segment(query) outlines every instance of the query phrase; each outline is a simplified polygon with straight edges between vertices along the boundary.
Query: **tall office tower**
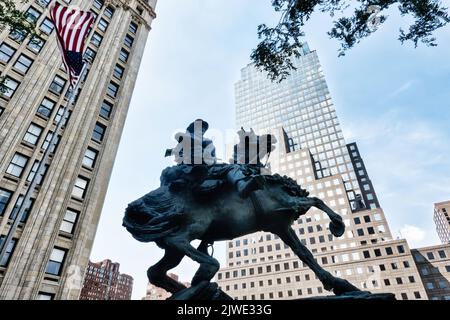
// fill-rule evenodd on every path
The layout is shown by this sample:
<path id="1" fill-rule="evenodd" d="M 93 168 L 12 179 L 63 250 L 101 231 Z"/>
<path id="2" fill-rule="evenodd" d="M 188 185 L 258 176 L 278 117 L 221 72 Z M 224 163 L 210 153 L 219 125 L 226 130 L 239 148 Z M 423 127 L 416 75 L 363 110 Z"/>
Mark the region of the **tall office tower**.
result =
<path id="1" fill-rule="evenodd" d="M 30 1 L 26 2 L 17 1 L 18 8 L 27 12 L 29 19 L 36 21 L 41 36 L 34 41 L 3 29 L 0 34 L 0 74 L 6 77 L 7 92 L 0 96 L 0 235 L 5 239 L 20 204 L 52 135 L 56 134 L 59 140 L 45 173 L 40 179 L 31 201 L 12 240 L 8 245 L 7 255 L 0 263 L 0 299 L 78 299 L 81 286 L 73 284 L 69 275 L 75 272 L 82 273 L 87 265 L 125 120 L 152 21 L 156 16 L 154 10 L 157 0 L 95 0 L 91 1 L 65 0 L 60 3 L 78 6 L 82 10 L 89 10 L 95 14 L 96 19 L 89 33 L 86 54 L 92 61 L 86 77 L 62 129 L 55 133 L 56 123 L 61 117 L 62 107 L 67 101 L 68 78 L 62 66 L 61 55 L 57 46 L 54 28 L 49 18 L 49 0 Z"/>
<path id="2" fill-rule="evenodd" d="M 101 262 L 95 263 L 89 261 L 89 263 L 85 273 L 84 281 L 80 296 L 80 300 L 130 300 L 132 295 L 133 282 L 133 278 L 126 274 L 119 273 L 120 263 L 113 263 L 108 259 Z"/>
<path id="3" fill-rule="evenodd" d="M 437 203 L 434 205 L 434 214 L 433 218 L 436 225 L 436 230 L 440 239 L 443 244 L 446 244 L 450 243 L 450 201 L 443 202 Z"/>
<path id="4" fill-rule="evenodd" d="M 305 45 L 303 55 L 295 61 L 296 70 L 282 83 L 273 83 L 251 65 L 242 70 L 242 78 L 236 85 L 236 127 L 253 128 L 259 134 L 272 132 L 276 134 L 280 143 L 270 159 L 271 171 L 290 176 L 311 193 L 325 201 L 332 209 L 343 217 L 346 227 L 346 233 L 340 238 L 333 237 L 328 228 L 329 220 L 326 214 L 316 209 L 312 209 L 294 224 L 293 228 L 303 244 L 307 246 L 321 265 L 336 276 L 345 278 L 362 289 L 377 292 L 394 292 L 399 299 L 426 299 L 426 294 L 406 240 L 392 240 L 392 236 L 356 144 L 346 144 L 330 96 L 317 54 Z M 261 232 L 229 241 L 227 245 L 227 266 L 218 273 L 217 279 L 222 288 L 233 297 L 241 299 L 288 299 L 329 294 L 315 276 L 277 236 Z"/>

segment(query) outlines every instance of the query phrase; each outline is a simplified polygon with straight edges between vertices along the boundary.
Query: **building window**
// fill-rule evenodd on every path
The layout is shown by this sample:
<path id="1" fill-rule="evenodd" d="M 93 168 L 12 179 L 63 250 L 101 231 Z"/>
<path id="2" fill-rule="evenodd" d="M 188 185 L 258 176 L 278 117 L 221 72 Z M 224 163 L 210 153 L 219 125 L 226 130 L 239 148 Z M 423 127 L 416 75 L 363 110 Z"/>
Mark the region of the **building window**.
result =
<path id="1" fill-rule="evenodd" d="M 47 34 L 47 35 L 51 34 L 54 29 L 54 25 L 51 21 L 51 20 L 47 18 L 46 17 L 40 26 L 40 30 Z"/>
<path id="2" fill-rule="evenodd" d="M 85 52 L 85 57 L 92 62 L 95 58 L 96 56 L 96 52 L 90 48 L 87 48 Z"/>
<path id="3" fill-rule="evenodd" d="M 64 113 L 64 107 L 60 106 L 62 107 L 59 107 L 58 111 L 54 118 L 54 123 L 57 125 L 62 118 Z M 68 110 L 65 118 L 62 122 L 62 126 L 65 126 L 67 123 L 71 115 L 71 111 L 69 110 Z"/>
<path id="4" fill-rule="evenodd" d="M 19 209 L 23 202 L 24 196 L 22 195 L 20 195 L 17 200 L 15 205 L 10 215 L 9 219 L 15 220 L 19 211 Z M 20 220 L 20 222 L 25 223 L 28 217 L 33 205 L 34 201 L 33 199 L 30 199 L 27 204 L 26 203 L 25 209 Z"/>
<path id="5" fill-rule="evenodd" d="M 128 35 L 127 34 L 124 40 L 124 44 L 129 48 L 131 48 L 133 44 L 134 40 L 134 38 Z"/>
<path id="6" fill-rule="evenodd" d="M 66 82 L 64 79 L 57 75 L 56 75 L 53 81 L 50 85 L 50 90 L 55 93 L 59 95 L 63 92 Z"/>
<path id="7" fill-rule="evenodd" d="M 76 197 L 80 199 L 84 199 L 86 191 L 88 186 L 89 180 L 85 178 L 78 176 L 75 182 L 75 184 L 72 192 L 72 196 Z"/>
<path id="8" fill-rule="evenodd" d="M 23 139 L 24 141 L 29 143 L 33 145 L 36 145 L 42 133 L 43 129 L 43 128 L 33 123 L 31 123 Z"/>
<path id="9" fill-rule="evenodd" d="M 98 9 L 100 10 L 103 6 L 104 2 L 103 0 L 94 0 L 94 2 L 93 6 Z"/>
<path id="10" fill-rule="evenodd" d="M 119 88 L 120 87 L 116 84 L 112 82 L 111 82 L 108 84 L 107 93 L 110 97 L 115 98 L 117 95 Z"/>
<path id="11" fill-rule="evenodd" d="M 69 209 L 67 209 L 64 216 L 60 229 L 62 231 L 67 233 L 72 234 L 74 230 L 74 227 L 76 223 L 78 216 L 79 213 L 73 210 Z"/>
<path id="12" fill-rule="evenodd" d="M 119 60 L 120 60 L 125 63 L 128 61 L 129 56 L 129 52 L 122 48 L 119 56 Z"/>
<path id="13" fill-rule="evenodd" d="M 29 7 L 25 14 L 26 16 L 26 20 L 30 22 L 30 23 L 34 23 L 38 20 L 41 15 L 41 12 L 40 12 L 33 7 Z"/>
<path id="14" fill-rule="evenodd" d="M 370 252 L 368 251 L 363 251 L 363 254 L 364 258 L 370 258 Z"/>
<path id="15" fill-rule="evenodd" d="M 26 180 L 31 183 L 34 178 L 38 168 L 39 164 L 40 161 L 36 160 L 35 161 Z M 41 173 L 37 179 L 37 185 L 41 185 L 44 178 L 47 172 L 49 165 L 45 163 L 43 172 Z"/>
<path id="16" fill-rule="evenodd" d="M 7 77 L 4 78 L 4 86 L 5 92 L 2 93 L 2 95 L 8 98 L 10 98 L 13 96 L 17 89 L 20 83 L 17 81 L 7 76 Z"/>
<path id="17" fill-rule="evenodd" d="M 118 65 L 116 65 L 114 69 L 114 76 L 119 79 L 122 79 L 124 72 L 124 68 Z"/>
<path id="18" fill-rule="evenodd" d="M 109 24 L 105 19 L 101 18 L 99 21 L 98 26 L 99 29 L 104 32 L 107 30 Z"/>
<path id="19" fill-rule="evenodd" d="M 51 254 L 46 269 L 46 273 L 49 274 L 53 275 L 58 276 L 61 274 L 62 268 L 64 262 L 65 256 L 67 251 L 62 249 L 61 249 L 54 247 Z"/>
<path id="20" fill-rule="evenodd" d="M 24 31 L 14 30 L 10 32 L 9 37 L 13 40 L 19 43 L 22 43 L 26 36 L 26 33 Z"/>
<path id="21" fill-rule="evenodd" d="M 403 284 L 403 281 L 401 277 L 397 277 L 396 280 L 397 284 L 400 284 L 398 285 Z"/>
<path id="22" fill-rule="evenodd" d="M 39 0 L 36 2 L 42 6 L 46 7 L 50 4 L 51 0 Z M 63 0 L 67 3 L 70 3 L 71 0 Z"/>
<path id="23" fill-rule="evenodd" d="M 401 293 L 401 296 L 403 300 L 407 300 L 408 298 L 406 293 Z"/>
<path id="24" fill-rule="evenodd" d="M 83 166 L 90 168 L 94 168 L 96 160 L 98 155 L 98 151 L 94 150 L 95 149 L 88 148 L 86 151 L 82 162 Z"/>
<path id="25" fill-rule="evenodd" d="M 434 260 L 434 256 L 433 252 L 427 252 L 426 254 L 428 259 L 430 260 Z"/>
<path id="26" fill-rule="evenodd" d="M 46 98 L 44 98 L 42 102 L 38 108 L 37 113 L 47 118 L 49 118 L 56 103 Z"/>
<path id="27" fill-rule="evenodd" d="M 33 60 L 22 54 L 21 54 L 14 64 L 14 68 L 19 71 L 25 74 L 29 69 L 31 66 L 33 62 Z"/>
<path id="28" fill-rule="evenodd" d="M 129 32 L 135 34 L 136 34 L 138 27 L 138 25 L 136 23 L 132 22 L 131 22 L 129 26 Z"/>
<path id="29" fill-rule="evenodd" d="M 415 290 L 414 295 L 416 299 L 420 299 L 421 297 L 420 292 L 416 291 Z"/>
<path id="30" fill-rule="evenodd" d="M 444 251 L 443 250 L 439 250 L 438 253 L 440 258 L 442 259 L 446 258 L 446 255 Z"/>
<path id="31" fill-rule="evenodd" d="M 105 13 L 105 16 L 111 19 L 112 18 L 114 13 L 114 9 L 111 7 L 107 7 L 105 10 L 104 15 Z"/>
<path id="32" fill-rule="evenodd" d="M 95 32 L 92 37 L 91 42 L 97 47 L 99 47 L 100 46 L 103 39 L 103 37 L 99 34 L 96 32 Z"/>
<path id="33" fill-rule="evenodd" d="M 7 190 L 1 189 L 0 190 L 0 216 L 2 216 L 5 212 L 10 200 L 13 193 Z"/>
<path id="34" fill-rule="evenodd" d="M 357 229 L 357 232 L 358 236 L 363 236 L 364 234 L 364 233 L 363 229 Z"/>
<path id="35" fill-rule="evenodd" d="M 21 154 L 17 153 L 16 153 L 10 163 L 6 171 L 7 173 L 20 178 L 22 174 L 24 169 L 26 166 L 29 159 L 29 158 Z"/>
<path id="36" fill-rule="evenodd" d="M 0 117 L 2 115 L 5 109 L 1 107 L 0 108 Z"/>
<path id="37" fill-rule="evenodd" d="M 15 54 L 16 50 L 10 46 L 5 43 L 2 43 L 0 46 L 0 61 L 4 63 L 8 63 L 11 59 L 14 54 Z"/>
<path id="38" fill-rule="evenodd" d="M 97 122 L 94 128 L 92 138 L 95 140 L 99 142 L 103 141 L 106 129 L 106 126 L 103 125 Z"/>
<path id="39" fill-rule="evenodd" d="M 103 101 L 100 111 L 100 116 L 106 119 L 109 119 L 110 116 L 112 111 L 113 105 L 110 103 L 106 101 Z"/>
<path id="40" fill-rule="evenodd" d="M 17 240 L 15 239 L 11 239 L 11 240 L 7 247 L 5 254 L 3 258 L 0 262 L 0 267 L 7 267 L 14 250 L 15 249 Z M 0 245 L 2 245 L 5 240 L 5 236 L 0 236 Z"/>
<path id="41" fill-rule="evenodd" d="M 37 54 L 38 53 L 41 51 L 45 43 L 45 42 L 42 38 L 35 36 L 28 42 L 28 48 L 32 51 Z"/>
<path id="42" fill-rule="evenodd" d="M 386 247 L 386 250 L 385 248 L 386 252 L 387 255 L 392 255 L 393 253 L 393 251 L 391 247 Z"/>
<path id="43" fill-rule="evenodd" d="M 54 294 L 47 293 L 43 292 L 39 292 L 37 298 L 37 300 L 54 300 Z"/>
<path id="44" fill-rule="evenodd" d="M 53 132 L 50 132 L 50 130 L 47 134 L 45 139 L 41 147 L 44 151 L 48 149 L 51 140 L 53 136 Z M 61 138 L 62 137 L 58 135 L 55 142 L 54 143 L 50 152 L 53 153 L 54 153 L 58 145 Z"/>
<path id="45" fill-rule="evenodd" d="M 398 247 L 397 245 L 398 252 L 401 254 L 405 253 L 405 250 L 403 245 L 399 245 Z"/>

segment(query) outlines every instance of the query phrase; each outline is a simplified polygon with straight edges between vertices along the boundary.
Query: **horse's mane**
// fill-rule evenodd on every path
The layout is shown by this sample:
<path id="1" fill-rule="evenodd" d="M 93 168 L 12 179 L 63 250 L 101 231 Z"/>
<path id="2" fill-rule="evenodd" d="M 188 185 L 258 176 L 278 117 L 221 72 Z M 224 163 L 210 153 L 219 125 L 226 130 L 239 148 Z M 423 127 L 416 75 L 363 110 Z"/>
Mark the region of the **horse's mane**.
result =
<path id="1" fill-rule="evenodd" d="M 274 175 L 270 175 L 264 176 L 267 182 L 275 184 L 281 184 L 284 191 L 293 196 L 301 197 L 305 197 L 309 196 L 309 192 L 301 187 L 295 180 L 287 176 L 286 175 L 282 176 L 278 174 L 272 174 Z"/>

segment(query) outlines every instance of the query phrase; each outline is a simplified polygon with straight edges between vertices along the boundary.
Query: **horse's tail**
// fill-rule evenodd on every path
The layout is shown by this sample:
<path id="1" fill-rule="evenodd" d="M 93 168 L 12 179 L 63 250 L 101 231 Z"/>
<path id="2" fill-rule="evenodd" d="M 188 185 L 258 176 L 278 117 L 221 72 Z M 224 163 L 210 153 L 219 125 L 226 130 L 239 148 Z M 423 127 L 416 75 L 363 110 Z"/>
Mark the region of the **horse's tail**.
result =
<path id="1" fill-rule="evenodd" d="M 180 227 L 182 221 L 185 216 L 168 191 L 160 188 L 129 204 L 126 210 L 123 220 L 123 225 L 132 235 L 137 241 L 146 242 L 156 241 L 177 231 Z"/>

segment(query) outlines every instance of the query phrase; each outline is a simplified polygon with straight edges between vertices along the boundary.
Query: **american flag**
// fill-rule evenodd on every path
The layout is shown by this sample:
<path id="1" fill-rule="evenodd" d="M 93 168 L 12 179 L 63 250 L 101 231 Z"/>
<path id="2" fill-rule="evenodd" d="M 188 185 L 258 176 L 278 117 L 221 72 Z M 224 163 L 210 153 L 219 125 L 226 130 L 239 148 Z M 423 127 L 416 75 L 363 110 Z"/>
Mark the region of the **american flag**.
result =
<path id="1" fill-rule="evenodd" d="M 90 27 L 94 20 L 94 15 L 90 12 L 81 11 L 74 7 L 63 6 L 57 3 L 50 9 L 50 17 L 56 29 L 58 44 L 62 54 L 64 65 L 70 79 L 70 84 L 73 89 L 75 87 L 81 73 L 83 66 L 83 54 L 85 46 L 85 40 Z"/>

